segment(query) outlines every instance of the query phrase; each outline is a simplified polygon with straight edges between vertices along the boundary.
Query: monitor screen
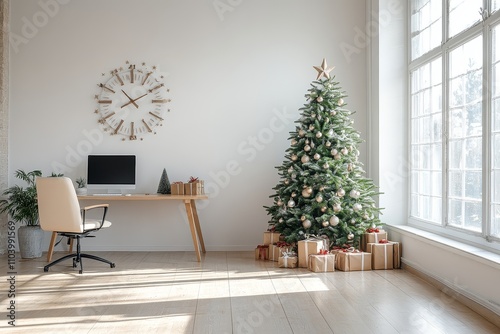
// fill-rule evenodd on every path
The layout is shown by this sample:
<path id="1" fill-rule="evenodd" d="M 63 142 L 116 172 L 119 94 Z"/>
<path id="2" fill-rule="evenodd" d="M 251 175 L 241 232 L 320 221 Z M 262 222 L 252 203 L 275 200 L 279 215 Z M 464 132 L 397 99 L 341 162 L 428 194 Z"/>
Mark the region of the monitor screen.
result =
<path id="1" fill-rule="evenodd" d="M 88 155 L 87 176 L 87 187 L 90 189 L 135 189 L 136 177 L 136 155 Z"/>

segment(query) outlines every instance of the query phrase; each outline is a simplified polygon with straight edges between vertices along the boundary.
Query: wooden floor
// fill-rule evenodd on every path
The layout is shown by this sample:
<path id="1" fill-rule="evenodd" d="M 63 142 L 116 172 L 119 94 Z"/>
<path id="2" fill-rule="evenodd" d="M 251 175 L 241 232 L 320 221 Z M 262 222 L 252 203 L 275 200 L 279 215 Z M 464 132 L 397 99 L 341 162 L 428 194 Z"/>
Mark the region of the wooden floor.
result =
<path id="1" fill-rule="evenodd" d="M 116 268 L 111 269 L 105 264 L 85 259 L 83 276 L 71 267 L 71 260 L 52 267 L 48 273 L 43 272 L 45 258 L 30 260 L 17 259 L 15 265 L 15 299 L 9 298 L 6 290 L 2 292 L 2 311 L 11 300 L 15 301 L 16 328 L 10 327 L 3 311 L 0 326 L 0 333 L 168 333 L 271 333 L 275 334 L 298 333 L 310 334 L 315 333 L 387 333 L 500 333 L 500 329 L 458 302 L 405 270 L 358 272 L 313 273 L 303 269 L 281 269 L 273 262 L 254 261 L 253 252 L 207 252 L 201 264 L 196 261 L 194 252 L 97 252 L 96 254 L 116 262 Z M 1 272 L 8 274 L 7 255 L 1 255 Z M 54 259 L 62 254 L 56 252 Z"/>

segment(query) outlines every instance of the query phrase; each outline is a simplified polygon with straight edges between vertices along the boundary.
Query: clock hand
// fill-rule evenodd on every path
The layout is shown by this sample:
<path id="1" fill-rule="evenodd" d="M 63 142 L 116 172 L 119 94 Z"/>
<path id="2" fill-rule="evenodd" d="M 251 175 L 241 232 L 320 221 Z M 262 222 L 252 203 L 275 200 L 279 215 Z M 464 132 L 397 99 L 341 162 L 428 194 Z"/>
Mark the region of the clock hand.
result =
<path id="1" fill-rule="evenodd" d="M 132 99 L 127 103 L 120 107 L 123 108 L 128 105 L 132 103 L 138 108 L 136 104 L 135 105 L 135 101 L 136 101 L 146 96 L 147 95 L 149 94 L 148 93 L 144 94 L 140 96 L 135 99 Z"/>
<path id="2" fill-rule="evenodd" d="M 129 102 L 121 107 L 122 108 L 131 103 L 134 104 L 135 107 L 138 108 L 138 106 L 135 102 L 124 90 L 121 90 L 126 96 L 129 100 Z"/>

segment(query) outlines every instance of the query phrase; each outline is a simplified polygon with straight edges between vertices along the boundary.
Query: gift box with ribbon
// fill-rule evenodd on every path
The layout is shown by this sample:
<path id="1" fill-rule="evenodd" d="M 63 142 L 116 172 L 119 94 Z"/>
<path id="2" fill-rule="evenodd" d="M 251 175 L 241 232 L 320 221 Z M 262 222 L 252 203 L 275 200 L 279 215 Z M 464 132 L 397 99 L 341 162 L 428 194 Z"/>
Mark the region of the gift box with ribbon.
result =
<path id="1" fill-rule="evenodd" d="M 336 269 L 343 271 L 364 271 L 371 270 L 371 253 L 363 252 L 353 249 L 344 250 L 336 252 Z"/>
<path id="2" fill-rule="evenodd" d="M 270 246 L 269 256 L 269 260 L 274 261 L 278 261 L 280 256 L 285 252 L 289 252 L 291 247 L 292 246 L 288 243 L 280 241 L 279 241 L 274 244 Z"/>
<path id="3" fill-rule="evenodd" d="M 191 176 L 188 182 L 189 183 L 184 183 L 184 194 L 187 195 L 199 195 L 204 194 L 204 181 L 197 178 Z"/>
<path id="4" fill-rule="evenodd" d="M 174 195 L 184 195 L 184 186 L 183 182 L 178 181 L 171 184 L 171 194 Z"/>
<path id="5" fill-rule="evenodd" d="M 360 249 L 366 252 L 367 250 L 367 243 L 377 243 L 381 240 L 383 239 L 387 239 L 387 234 L 384 230 L 377 228 L 370 228 L 368 229 L 367 229 L 366 233 L 362 234 L 361 239 L 361 244 Z"/>
<path id="6" fill-rule="evenodd" d="M 274 244 L 278 242 L 280 238 L 280 233 L 276 232 L 267 231 L 265 232 L 264 233 L 263 240 L 263 244 L 267 245 L 271 245 Z"/>
<path id="7" fill-rule="evenodd" d="M 309 255 L 308 268 L 310 270 L 314 272 L 331 272 L 335 271 L 335 266 L 336 256 L 335 252 L 330 254 L 325 254 Z"/>
<path id="8" fill-rule="evenodd" d="M 314 255 L 319 254 L 321 250 L 328 250 L 328 239 L 316 237 L 317 236 L 310 236 L 304 240 L 298 241 L 298 261 L 299 259 L 298 266 L 301 268 L 308 268 L 309 255 Z"/>
<path id="9" fill-rule="evenodd" d="M 255 250 L 255 259 L 258 260 L 268 260 L 269 256 L 269 245 L 258 245 L 256 249 Z"/>
<path id="10" fill-rule="evenodd" d="M 367 243 L 367 251 L 372 254 L 372 269 L 377 270 L 382 269 L 386 270 L 389 269 L 393 269 L 394 265 L 394 243 L 389 242 L 385 239 L 381 239 L 378 243 Z"/>
<path id="11" fill-rule="evenodd" d="M 283 251 L 282 256 L 279 257 L 278 262 L 278 267 L 283 268 L 296 268 L 298 263 L 298 259 L 296 253 L 292 252 L 284 252 Z"/>

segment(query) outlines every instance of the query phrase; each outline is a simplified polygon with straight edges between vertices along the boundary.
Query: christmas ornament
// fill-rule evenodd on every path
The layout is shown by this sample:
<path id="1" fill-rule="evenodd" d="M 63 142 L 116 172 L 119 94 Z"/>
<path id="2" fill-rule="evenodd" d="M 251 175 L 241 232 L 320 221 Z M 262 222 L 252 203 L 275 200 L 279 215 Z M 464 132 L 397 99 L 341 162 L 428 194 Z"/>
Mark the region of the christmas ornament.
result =
<path id="1" fill-rule="evenodd" d="M 315 126 L 314 128 L 314 125 L 310 124 L 312 125 L 309 125 L 309 129 L 310 131 L 314 130 Z"/>
<path id="2" fill-rule="evenodd" d="M 293 167 L 289 167 L 289 169 L 287 170 L 289 174 L 293 173 Z"/>
<path id="3" fill-rule="evenodd" d="M 287 185 L 289 184 L 289 180 L 287 179 L 286 178 L 284 182 L 286 186 Z"/>
<path id="4" fill-rule="evenodd" d="M 341 106 L 344 104 L 344 101 L 341 97 L 338 101 L 338 105 Z"/>
<path id="5" fill-rule="evenodd" d="M 309 198 L 311 195 L 312 194 L 306 191 L 308 190 L 304 189 L 302 191 L 302 196 L 305 198 Z"/>
<path id="6" fill-rule="evenodd" d="M 306 219 L 306 218 L 303 214 L 300 219 L 302 220 L 300 221 L 305 221 Z"/>
<path id="7" fill-rule="evenodd" d="M 353 165 L 354 164 L 350 163 L 348 164 L 347 165 L 347 169 L 350 173 L 353 169 Z"/>
<path id="8" fill-rule="evenodd" d="M 297 144 L 297 140 L 296 139 L 292 139 L 291 141 L 291 145 L 294 146 Z"/>
<path id="9" fill-rule="evenodd" d="M 299 135 L 300 137 L 304 137 L 306 133 L 306 131 L 302 129 L 300 130 L 299 131 Z"/>
<path id="10" fill-rule="evenodd" d="M 351 219 L 351 224 L 353 224 L 353 226 L 356 222 L 356 220 L 355 219 Z"/>
<path id="11" fill-rule="evenodd" d="M 305 145 L 304 147 L 304 151 L 309 152 L 311 150 L 311 146 L 309 145 Z"/>
<path id="12" fill-rule="evenodd" d="M 318 80 L 323 76 L 325 76 L 328 80 L 330 77 L 329 73 L 334 69 L 334 67 L 328 68 L 327 64 L 326 59 L 323 59 L 322 63 L 320 67 L 317 66 L 313 66 L 314 69 L 318 72 L 317 79 Z"/>
<path id="13" fill-rule="evenodd" d="M 336 115 L 336 111 L 335 110 L 331 110 L 330 112 L 332 116 L 335 116 Z"/>
<path id="14" fill-rule="evenodd" d="M 283 218 L 280 218 L 279 221 L 279 223 L 283 223 L 284 219 L 283 221 Z"/>
<path id="15" fill-rule="evenodd" d="M 321 186 L 319 189 L 320 191 L 324 191 L 325 190 L 325 186 Z"/>
<path id="16" fill-rule="evenodd" d="M 315 199 L 316 199 L 317 202 L 320 203 L 323 201 L 323 198 L 321 194 L 318 194 Z"/>
<path id="17" fill-rule="evenodd" d="M 330 218 L 329 224 L 333 226 L 334 226 L 338 225 L 340 221 L 338 217 L 334 215 Z"/>
<path id="18" fill-rule="evenodd" d="M 362 205 L 359 203 L 355 203 L 353 206 L 353 210 L 356 212 L 360 211 L 361 209 L 362 211 Z"/>
<path id="19" fill-rule="evenodd" d="M 355 199 L 359 198 L 360 194 L 360 192 L 355 189 L 352 189 L 349 194 L 349 196 Z"/>
<path id="20" fill-rule="evenodd" d="M 368 220 L 369 218 L 368 214 L 365 213 L 362 217 L 364 220 Z"/>
<path id="21" fill-rule="evenodd" d="M 349 233 L 347 237 L 350 241 L 351 240 L 354 238 L 354 234 L 353 233 Z"/>
<path id="22" fill-rule="evenodd" d="M 312 187 L 307 187 L 306 190 L 309 194 L 312 194 L 313 190 Z"/>
<path id="23" fill-rule="evenodd" d="M 316 138 L 318 138 L 318 139 L 322 137 L 322 133 L 321 132 L 317 132 L 316 134 Z"/>
<path id="24" fill-rule="evenodd" d="M 333 148 L 330 152 L 332 156 L 334 156 L 338 154 L 338 150 L 334 148 L 334 150 Z"/>
<path id="25" fill-rule="evenodd" d="M 316 118 L 316 114 L 314 113 L 312 113 L 311 116 L 313 119 Z"/>
<path id="26" fill-rule="evenodd" d="M 320 211 L 321 209 L 321 213 L 322 211 L 323 213 L 327 211 L 327 207 L 326 206 L 322 206 L 324 207 L 321 207 Z"/>
<path id="27" fill-rule="evenodd" d="M 334 157 L 335 160 L 340 160 L 341 159 L 341 155 L 340 154 L 336 154 Z"/>
<path id="28" fill-rule="evenodd" d="M 318 97 L 317 97 L 316 101 L 319 103 L 323 102 L 323 98 L 320 96 Z"/>
<path id="29" fill-rule="evenodd" d="M 322 224 L 323 227 L 327 227 L 329 224 L 329 222 L 327 221 L 323 221 Z"/>
<path id="30" fill-rule="evenodd" d="M 342 209 L 340 204 L 339 203 L 335 203 L 337 204 L 334 204 L 333 208 L 336 213 L 341 211 Z"/>
<path id="31" fill-rule="evenodd" d="M 321 158 L 320 154 L 316 153 L 315 155 L 314 153 L 314 158 L 315 160 L 319 160 Z"/>
<path id="32" fill-rule="evenodd" d="M 291 197 L 296 197 L 296 193 L 294 192 L 292 192 Z"/>
<path id="33" fill-rule="evenodd" d="M 278 205 L 276 206 L 282 206 L 283 204 L 284 203 L 280 200 L 278 200 L 276 204 Z"/>
<path id="34" fill-rule="evenodd" d="M 328 140 L 325 144 L 326 147 L 330 147 L 331 146 L 331 142 L 329 141 Z"/>
<path id="35" fill-rule="evenodd" d="M 337 191 L 337 196 L 341 197 L 345 196 L 345 190 L 341 188 Z"/>
<path id="36" fill-rule="evenodd" d="M 294 154 L 291 156 L 291 160 L 293 161 L 296 161 L 298 158 L 298 156 Z"/>
<path id="37" fill-rule="evenodd" d="M 329 167 L 329 165 L 326 161 L 325 164 L 323 166 L 324 169 L 328 169 Z"/>
<path id="38" fill-rule="evenodd" d="M 341 151 L 341 152 L 343 155 L 347 155 L 349 152 L 347 148 L 343 148 Z"/>
<path id="39" fill-rule="evenodd" d="M 301 162 L 304 163 L 308 163 L 310 159 L 309 156 L 305 155 L 303 155 L 301 159 Z"/>
<path id="40" fill-rule="evenodd" d="M 306 220 L 302 222 L 302 226 L 306 229 L 309 229 L 310 228 L 312 224 L 310 220 L 306 219 Z"/>
<path id="41" fill-rule="evenodd" d="M 293 199 L 291 199 L 288 201 L 288 205 L 287 203 L 288 207 L 289 207 L 291 208 L 295 206 L 296 203 L 295 203 Z"/>

